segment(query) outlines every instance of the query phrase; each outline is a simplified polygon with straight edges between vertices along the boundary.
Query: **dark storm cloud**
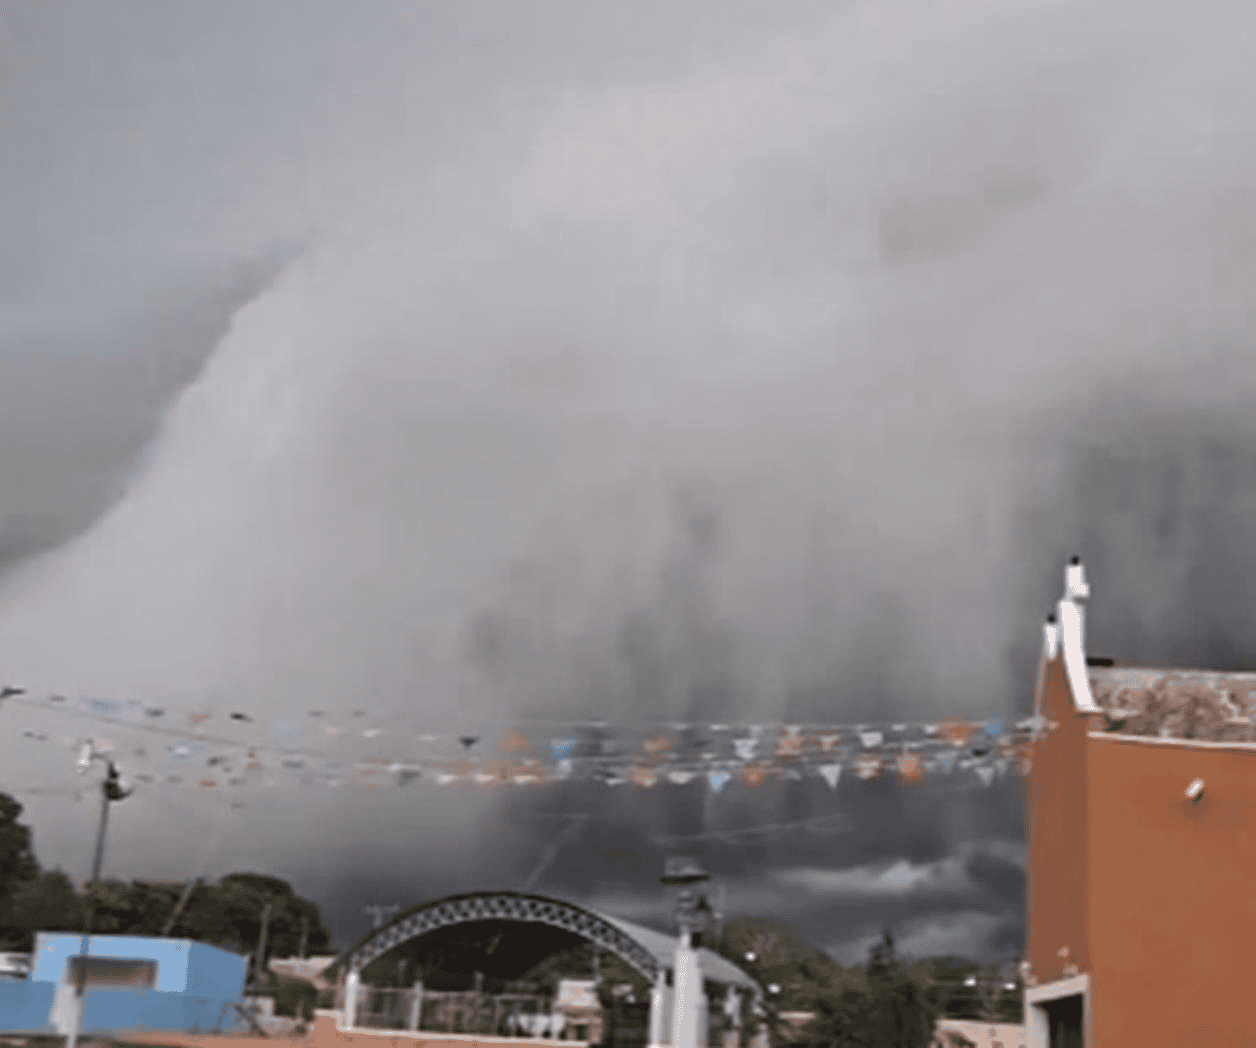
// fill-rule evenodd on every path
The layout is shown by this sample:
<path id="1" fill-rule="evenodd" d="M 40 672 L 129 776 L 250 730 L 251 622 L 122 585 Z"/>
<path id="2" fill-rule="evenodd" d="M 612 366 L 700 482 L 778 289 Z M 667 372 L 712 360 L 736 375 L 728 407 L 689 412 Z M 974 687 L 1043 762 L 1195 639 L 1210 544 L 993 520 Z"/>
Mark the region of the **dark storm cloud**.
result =
<path id="1" fill-rule="evenodd" d="M 1217 549 L 1243 567 L 1249 435 L 1239 419 L 1250 388 L 1252 34 L 1227 4 L 952 3 L 552 6 L 379 4 L 7 5 L 0 17 L 0 188 L 0 384 L 31 389 L 6 431 L 30 435 L 2 460 L 9 491 L 21 491 L 18 548 L 51 551 L 12 570 L 0 595 L 4 671 L 35 687 L 157 696 L 172 707 L 244 701 L 257 716 L 364 705 L 456 730 L 525 713 L 667 720 L 980 716 L 1025 709 L 1043 612 L 1058 595 L 1061 557 L 1078 550 L 1092 560 L 1094 643 L 1192 660 L 1246 656 L 1234 623 L 1250 610 Z M 616 799 L 537 796 L 513 810 L 490 797 L 428 790 L 365 801 L 313 792 L 257 800 L 235 819 L 221 867 L 278 867 L 342 893 L 407 884 L 415 895 L 527 877 L 552 829 L 546 805 L 568 805 L 622 829 L 652 892 L 654 836 L 825 815 L 837 799 L 796 789 L 715 800 L 639 790 Z M 752 905 L 773 871 L 954 855 L 956 841 L 1015 836 L 1016 805 L 997 792 L 946 802 L 838 792 L 856 828 L 828 846 L 783 842 L 708 857 Z M 208 817 L 188 801 L 134 800 L 110 854 L 181 876 Z M 598 832 L 556 857 L 547 884 L 584 893 L 639 873 Z M 914 945 L 1004 941 L 1009 902 L 1001 909 L 910 930 Z M 34 804 L 44 862 L 77 862 L 83 809 Z M 51 403 L 34 379 L 50 347 L 85 360 L 106 351 L 122 365 L 78 361 L 56 372 L 68 449 L 32 405 Z M 301 254 L 235 298 L 223 276 L 294 241 Z M 1220 428 L 1216 451 L 1162 420 L 1189 410 Z M 65 469 L 89 442 L 97 457 L 77 481 Z M 47 763 L 21 754 L 12 774 L 42 774 Z M 354 881 L 368 852 L 377 881 Z M 124 487 L 125 460 L 149 448 Z M 52 550 L 107 505 L 91 529 Z"/>

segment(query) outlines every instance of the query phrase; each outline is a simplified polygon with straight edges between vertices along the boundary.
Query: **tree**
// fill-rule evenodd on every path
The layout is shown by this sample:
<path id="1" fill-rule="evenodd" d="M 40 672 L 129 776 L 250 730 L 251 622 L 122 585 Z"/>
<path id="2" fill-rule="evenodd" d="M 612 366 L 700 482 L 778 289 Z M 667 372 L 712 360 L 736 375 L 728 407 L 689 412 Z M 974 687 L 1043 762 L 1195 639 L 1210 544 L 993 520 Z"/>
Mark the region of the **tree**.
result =
<path id="1" fill-rule="evenodd" d="M 860 974 L 849 973 L 843 981 L 819 993 L 812 1006 L 817 1018 L 803 1030 L 802 1041 L 813 1048 L 926 1048 L 933 1040 L 938 1010 L 927 983 L 897 958 L 892 935 L 887 931 L 871 952 L 869 960 Z"/>
<path id="2" fill-rule="evenodd" d="M 874 947 L 866 969 L 871 1002 L 868 1018 L 870 1030 L 874 1032 L 877 1044 L 886 1048 L 927 1048 L 933 1037 L 938 1011 L 934 1002 L 930 1000 L 925 988 L 906 971 L 896 956 L 892 937 L 887 929 L 881 943 Z"/>
<path id="3" fill-rule="evenodd" d="M 306 951 L 310 953 L 324 952 L 330 948 L 331 936 L 322 923 L 318 905 L 298 896 L 287 882 L 277 878 L 252 873 L 236 873 L 223 876 L 217 885 L 202 885 L 194 890 L 171 932 L 172 936 L 181 936 L 219 945 L 244 953 L 250 953 L 258 947 L 266 905 L 270 903 L 264 964 L 270 957 L 295 955 L 299 949 L 304 931 Z M 165 916 L 169 915 L 176 902 L 172 900 Z"/>
<path id="4" fill-rule="evenodd" d="M 0 902 L 10 900 L 14 894 L 38 878 L 40 870 L 32 850 L 30 828 L 17 822 L 23 810 L 23 806 L 8 795 L 0 794 Z"/>
<path id="5" fill-rule="evenodd" d="M 78 894 L 69 878 L 60 869 L 44 873 L 21 889 L 14 897 L 0 934 L 8 948 L 19 951 L 28 952 L 33 949 L 35 931 L 81 931 L 84 925 L 85 911 L 82 898 Z"/>

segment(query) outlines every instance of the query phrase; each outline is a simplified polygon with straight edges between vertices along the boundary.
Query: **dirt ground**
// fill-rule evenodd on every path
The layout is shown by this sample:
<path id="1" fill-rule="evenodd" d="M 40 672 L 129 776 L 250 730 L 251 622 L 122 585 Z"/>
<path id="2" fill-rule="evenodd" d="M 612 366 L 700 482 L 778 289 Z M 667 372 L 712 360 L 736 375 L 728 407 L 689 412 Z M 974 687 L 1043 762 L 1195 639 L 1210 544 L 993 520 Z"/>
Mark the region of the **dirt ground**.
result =
<path id="1" fill-rule="evenodd" d="M 436 1033 L 393 1031 L 371 1031 L 355 1030 L 352 1034 L 340 1031 L 333 1016 L 319 1015 L 304 1035 L 273 1036 L 266 1038 L 256 1035 L 181 1034 L 164 1031 L 126 1034 L 125 1043 L 118 1041 L 98 1048 L 247 1048 L 259 1048 L 269 1042 L 280 1048 L 343 1048 L 347 1044 L 356 1044 L 356 1048 L 494 1048 L 499 1045 L 516 1048 L 587 1048 L 583 1042 L 464 1036 L 452 1036 Z M 80 1048 L 89 1048 L 85 1042 Z"/>

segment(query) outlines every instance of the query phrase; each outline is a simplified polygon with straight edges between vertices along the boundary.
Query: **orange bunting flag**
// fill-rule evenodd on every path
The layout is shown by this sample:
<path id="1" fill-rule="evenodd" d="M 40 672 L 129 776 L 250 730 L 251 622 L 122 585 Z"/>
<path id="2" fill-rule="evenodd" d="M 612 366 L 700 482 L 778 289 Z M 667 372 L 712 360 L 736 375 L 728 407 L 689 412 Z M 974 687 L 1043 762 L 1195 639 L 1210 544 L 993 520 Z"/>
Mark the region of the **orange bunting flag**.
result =
<path id="1" fill-rule="evenodd" d="M 634 767 L 630 772 L 631 781 L 636 785 L 647 788 L 654 786 L 658 780 L 658 775 L 654 770 L 646 768 Z"/>
<path id="2" fill-rule="evenodd" d="M 865 754 L 856 761 L 855 770 L 858 777 L 862 780 L 869 780 L 877 777 L 881 774 L 882 766 L 879 758 L 870 754 Z"/>
<path id="3" fill-rule="evenodd" d="M 822 753 L 831 753 L 841 740 L 840 734 L 834 733 L 827 733 L 817 736 Z"/>
<path id="4" fill-rule="evenodd" d="M 956 746 L 964 746 L 971 740 L 973 733 L 973 727 L 970 723 L 954 722 L 949 722 L 941 725 L 941 737 L 950 744 Z"/>
<path id="5" fill-rule="evenodd" d="M 529 739 L 521 734 L 516 732 L 508 736 L 503 744 L 503 750 L 508 753 L 516 753 L 528 749 L 531 744 Z"/>
<path id="6" fill-rule="evenodd" d="M 765 768 L 756 764 L 746 764 L 742 770 L 742 777 L 744 782 L 752 787 L 760 785 L 763 781 L 766 775 Z"/>
<path id="7" fill-rule="evenodd" d="M 667 737 L 662 736 L 650 739 L 647 739 L 644 744 L 645 750 L 652 755 L 660 755 L 669 751 L 671 747 L 670 741 Z"/>
<path id="8" fill-rule="evenodd" d="M 778 740 L 777 755 L 790 757 L 802 755 L 803 740 L 800 734 L 800 729 L 796 726 L 786 726 L 784 735 Z"/>
<path id="9" fill-rule="evenodd" d="M 905 753 L 899 759 L 897 769 L 901 782 L 908 784 L 920 782 L 923 777 L 923 767 L 919 756 L 913 753 Z"/>

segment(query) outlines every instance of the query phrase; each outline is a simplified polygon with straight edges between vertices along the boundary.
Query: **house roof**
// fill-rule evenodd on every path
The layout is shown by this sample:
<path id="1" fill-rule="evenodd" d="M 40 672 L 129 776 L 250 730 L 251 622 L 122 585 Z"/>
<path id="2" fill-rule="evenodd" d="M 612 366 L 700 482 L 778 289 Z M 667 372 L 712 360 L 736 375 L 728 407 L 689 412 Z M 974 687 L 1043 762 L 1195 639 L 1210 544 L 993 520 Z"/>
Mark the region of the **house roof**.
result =
<path id="1" fill-rule="evenodd" d="M 1170 741 L 1196 740 L 1203 743 L 1256 744 L 1256 673 L 1208 670 L 1117 666 L 1109 659 L 1088 658 L 1085 645 L 1085 607 L 1090 598 L 1090 589 L 1081 560 L 1075 556 L 1066 568 L 1064 591 L 1055 614 L 1044 627 L 1043 666 L 1060 658 L 1076 714 L 1103 716 L 1108 731 L 1115 735 L 1151 738 Z M 1040 669 L 1036 713 L 1041 714 L 1044 677 Z"/>
<path id="2" fill-rule="evenodd" d="M 1105 712 L 1111 730 L 1128 735 L 1227 742 L 1256 742 L 1256 673 L 1128 667 L 1091 667 L 1088 674 L 1091 692 L 1095 701 Z"/>

